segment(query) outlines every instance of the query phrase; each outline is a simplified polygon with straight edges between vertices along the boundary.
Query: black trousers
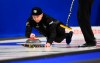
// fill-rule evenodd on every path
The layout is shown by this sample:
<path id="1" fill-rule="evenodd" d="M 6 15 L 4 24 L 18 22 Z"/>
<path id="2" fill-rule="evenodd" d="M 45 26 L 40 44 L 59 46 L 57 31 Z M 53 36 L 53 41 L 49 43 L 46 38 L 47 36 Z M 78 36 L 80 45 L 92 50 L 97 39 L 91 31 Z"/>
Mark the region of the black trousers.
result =
<path id="1" fill-rule="evenodd" d="M 65 33 L 65 28 L 62 28 L 60 25 L 60 23 L 56 28 L 56 36 L 54 41 L 58 43 L 61 43 L 63 39 L 64 40 L 68 34 Z"/>
<path id="2" fill-rule="evenodd" d="M 87 44 L 94 44 L 95 42 L 95 38 L 91 28 L 90 19 L 91 14 L 91 10 L 93 2 L 93 0 L 78 0 L 79 5 L 78 10 L 78 15 L 77 13 L 78 18 L 78 22 L 82 32 L 85 40 Z"/>
<path id="3" fill-rule="evenodd" d="M 60 43 L 65 39 L 69 39 L 69 33 L 65 33 L 65 28 L 61 27 L 60 24 L 56 27 L 56 36 L 54 41 L 58 43 Z M 62 23 L 62 25 L 63 25 L 63 24 Z M 65 26 L 65 25 L 64 24 L 64 26 Z"/>

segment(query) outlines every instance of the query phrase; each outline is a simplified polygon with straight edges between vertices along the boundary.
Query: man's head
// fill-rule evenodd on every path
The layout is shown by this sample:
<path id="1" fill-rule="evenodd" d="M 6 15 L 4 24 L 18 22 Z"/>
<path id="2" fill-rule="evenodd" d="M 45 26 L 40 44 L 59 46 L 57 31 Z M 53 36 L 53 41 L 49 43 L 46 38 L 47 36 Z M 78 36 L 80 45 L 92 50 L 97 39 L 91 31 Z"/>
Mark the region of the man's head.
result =
<path id="1" fill-rule="evenodd" d="M 43 16 L 43 12 L 42 12 L 41 8 L 37 7 L 34 7 L 32 10 L 32 17 L 35 22 L 38 23 L 40 22 Z"/>

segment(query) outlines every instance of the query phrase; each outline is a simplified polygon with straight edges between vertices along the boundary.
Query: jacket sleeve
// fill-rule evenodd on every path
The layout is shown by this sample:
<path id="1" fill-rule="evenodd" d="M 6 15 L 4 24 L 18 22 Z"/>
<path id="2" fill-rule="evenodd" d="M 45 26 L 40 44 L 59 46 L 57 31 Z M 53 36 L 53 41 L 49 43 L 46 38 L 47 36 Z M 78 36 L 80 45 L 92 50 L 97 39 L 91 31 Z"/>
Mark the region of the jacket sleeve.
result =
<path id="1" fill-rule="evenodd" d="M 49 26 L 49 31 L 48 29 L 49 33 L 49 36 L 47 38 L 47 43 L 48 41 L 51 45 L 52 43 L 55 39 L 56 35 L 56 24 L 54 23 Z"/>
<path id="2" fill-rule="evenodd" d="M 32 31 L 32 27 L 30 22 L 28 21 L 27 20 L 26 25 L 25 36 L 28 38 L 30 38 L 30 35 Z"/>

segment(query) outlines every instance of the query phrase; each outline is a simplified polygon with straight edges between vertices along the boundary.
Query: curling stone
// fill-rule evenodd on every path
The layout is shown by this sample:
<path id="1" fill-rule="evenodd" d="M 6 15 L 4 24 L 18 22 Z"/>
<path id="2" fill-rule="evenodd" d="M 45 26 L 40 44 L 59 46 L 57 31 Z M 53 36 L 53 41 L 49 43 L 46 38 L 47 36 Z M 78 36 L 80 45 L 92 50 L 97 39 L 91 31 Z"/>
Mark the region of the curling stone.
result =
<path id="1" fill-rule="evenodd" d="M 41 46 L 41 41 L 38 39 L 27 39 L 26 42 L 27 45 L 29 45 L 29 47 L 37 47 Z"/>

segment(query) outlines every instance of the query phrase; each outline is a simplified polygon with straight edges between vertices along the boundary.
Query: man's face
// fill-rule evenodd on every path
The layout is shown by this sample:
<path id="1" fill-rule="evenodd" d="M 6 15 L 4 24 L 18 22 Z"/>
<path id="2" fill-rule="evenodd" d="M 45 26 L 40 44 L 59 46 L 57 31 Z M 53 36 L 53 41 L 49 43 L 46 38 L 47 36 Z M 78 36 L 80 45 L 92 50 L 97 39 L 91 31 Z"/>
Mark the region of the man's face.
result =
<path id="1" fill-rule="evenodd" d="M 39 23 L 41 20 L 43 16 L 43 13 L 39 15 L 32 15 L 33 20 L 37 23 Z"/>

